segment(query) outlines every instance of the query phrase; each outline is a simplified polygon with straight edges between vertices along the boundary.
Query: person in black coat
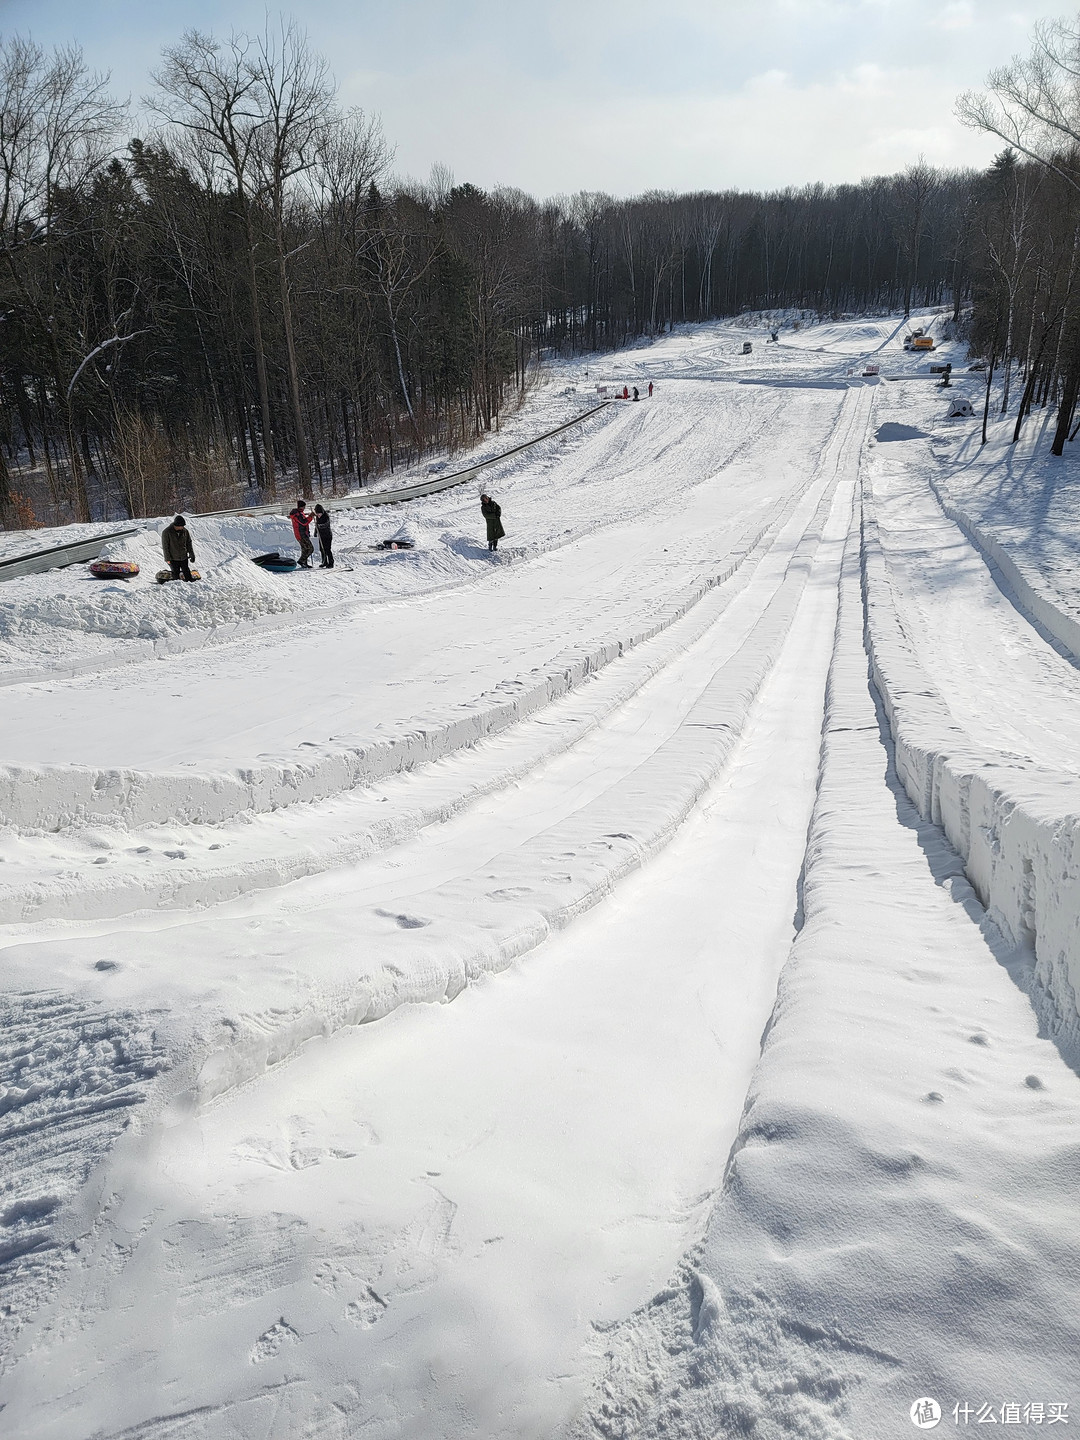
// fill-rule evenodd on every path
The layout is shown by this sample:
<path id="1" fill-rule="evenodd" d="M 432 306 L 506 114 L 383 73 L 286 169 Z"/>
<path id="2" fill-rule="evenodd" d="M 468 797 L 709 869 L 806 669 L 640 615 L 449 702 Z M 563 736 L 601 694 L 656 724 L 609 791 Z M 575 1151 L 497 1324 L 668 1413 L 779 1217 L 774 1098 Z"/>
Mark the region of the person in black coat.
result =
<path id="1" fill-rule="evenodd" d="M 186 526 L 185 518 L 178 514 L 171 523 L 161 533 L 163 555 L 171 570 L 171 578 L 175 580 L 181 578 L 188 583 L 193 580 L 189 562 L 195 558 L 191 536 Z"/>
<path id="2" fill-rule="evenodd" d="M 319 503 L 314 506 L 315 525 L 321 556 L 320 568 L 333 568 L 334 564 L 332 549 L 332 531 L 330 515 Z"/>
<path id="3" fill-rule="evenodd" d="M 486 522 L 488 549 L 493 552 L 497 550 L 498 540 L 505 536 L 505 532 L 501 522 L 501 507 L 489 495 L 481 494 L 481 510 Z"/>

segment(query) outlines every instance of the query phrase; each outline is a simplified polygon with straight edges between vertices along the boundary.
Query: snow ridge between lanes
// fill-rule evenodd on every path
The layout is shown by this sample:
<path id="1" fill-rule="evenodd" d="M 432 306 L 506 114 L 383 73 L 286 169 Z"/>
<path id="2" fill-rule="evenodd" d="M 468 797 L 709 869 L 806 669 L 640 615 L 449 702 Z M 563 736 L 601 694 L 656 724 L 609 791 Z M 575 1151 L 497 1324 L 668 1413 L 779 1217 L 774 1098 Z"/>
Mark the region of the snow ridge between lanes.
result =
<path id="1" fill-rule="evenodd" d="M 922 817 L 942 827 L 989 917 L 1011 944 L 1031 956 L 1025 981 L 1043 1024 L 1075 1066 L 1080 1060 L 1080 784 L 1075 777 L 1024 761 L 1010 763 L 1008 758 L 971 740 L 919 662 L 898 613 L 880 540 L 869 486 L 864 486 L 862 559 L 868 647 L 874 680 L 884 704 L 896 750 L 896 767 L 905 790 Z"/>

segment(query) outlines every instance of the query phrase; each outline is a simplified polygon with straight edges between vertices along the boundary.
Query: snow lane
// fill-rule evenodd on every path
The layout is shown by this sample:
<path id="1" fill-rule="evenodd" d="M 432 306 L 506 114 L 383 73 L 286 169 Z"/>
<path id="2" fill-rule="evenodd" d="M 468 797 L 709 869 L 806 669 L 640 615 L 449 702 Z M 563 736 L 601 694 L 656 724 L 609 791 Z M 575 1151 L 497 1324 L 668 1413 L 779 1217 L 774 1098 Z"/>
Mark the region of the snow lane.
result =
<path id="1" fill-rule="evenodd" d="M 760 692 L 731 768 L 666 852 L 603 907 L 546 946 L 543 954 L 442 1009 L 404 1009 L 379 1026 L 338 1034 L 204 1113 L 164 1132 L 124 1187 L 125 1199 L 98 1239 L 102 1251 L 121 1245 L 131 1258 L 99 1294 L 73 1310 L 86 1318 L 53 1357 L 46 1345 L 23 1362 L 13 1414 L 34 1440 L 68 1439 L 73 1426 L 111 1436 L 156 1416 L 178 1434 L 348 1436 L 360 1422 L 371 1437 L 548 1436 L 574 1413 L 584 1392 L 583 1342 L 652 1291 L 699 1226 L 718 1165 L 733 1136 L 791 930 L 816 775 L 823 696 L 863 406 L 853 405 L 837 459 L 847 466 L 779 661 Z M 124 1317 L 138 1293 L 159 1297 L 136 1342 Z M 67 1380 L 59 1399 L 51 1365 L 63 1363 Z M 188 1429 L 181 1416 L 217 1415 Z"/>
<path id="2" fill-rule="evenodd" d="M 609 1336 L 607 1376 L 576 1435 L 581 1440 L 629 1434 L 641 1440 L 730 1433 L 843 1440 L 853 1435 L 893 1440 L 912 1434 L 909 1407 L 917 1396 L 936 1396 L 950 1424 L 953 1401 L 1000 1415 L 1003 1403 L 1075 1401 L 1077 1323 L 1074 1286 L 1080 1266 L 1075 1220 L 1080 1095 L 1075 1074 L 1043 1036 L 1018 984 L 1029 961 L 1022 947 L 1012 953 L 986 919 L 941 830 L 920 820 L 902 792 L 868 680 L 855 546 L 847 561 L 836 659 L 831 673 L 822 775 L 810 838 L 805 886 L 806 921 L 781 977 L 778 1001 L 728 1172 L 702 1245 L 689 1251 L 674 1283 Z"/>
<path id="3" fill-rule="evenodd" d="M 957 719 L 975 742 L 1074 774 L 1080 757 L 1080 674 L 1034 628 L 997 587 L 983 559 L 956 524 L 945 517 L 924 477 L 936 465 L 921 439 L 878 446 L 871 472 L 879 535 L 893 578 L 893 592 L 906 630 L 923 664 Z M 890 387 L 887 403 L 878 418 L 912 419 L 906 387 Z M 913 453 L 922 463 L 912 465 Z"/>
<path id="4" fill-rule="evenodd" d="M 208 1096 L 289 1053 L 311 1036 L 352 1020 L 385 1013 L 406 999 L 452 995 L 486 968 L 502 966 L 609 891 L 613 883 L 668 841 L 735 743 L 750 698 L 771 665 L 817 540 L 798 540 L 799 524 L 780 548 L 802 556 L 778 609 L 768 603 L 769 583 L 759 593 L 767 612 L 750 635 L 759 634 L 731 683 L 718 683 L 707 707 L 708 724 L 686 728 L 669 759 L 656 752 L 628 776 L 625 798 L 615 798 L 621 781 L 566 821 L 501 858 L 504 879 L 479 873 L 420 896 L 438 902 L 435 925 L 392 903 L 402 884 L 414 895 L 402 862 L 387 866 L 387 882 L 364 908 L 346 884 L 322 892 L 323 907 L 297 904 L 291 891 L 270 906 L 249 902 L 210 916 L 146 917 L 119 928 L 101 925 L 90 943 L 73 940 L 8 949 L 4 960 L 8 986 L 31 990 L 45 973 L 77 995 L 116 1007 L 124 996 L 154 1013 L 155 1042 L 170 1073 L 167 1088 Z M 38 1244 L 53 1245 L 55 1236 L 86 1237 L 93 1229 L 100 1190 L 88 1186 L 75 1202 L 60 1186 L 52 1198 L 34 1193 L 32 1155 L 4 1188 L 42 1218 Z M 810 520 L 815 495 L 828 487 L 855 418 L 851 406 L 838 432 L 833 399 L 814 422 L 834 434 L 819 479 L 805 498 L 802 513 Z M 115 1039 L 86 1082 L 86 1094 L 99 1094 L 117 1060 L 123 1067 L 130 1029 L 138 1045 L 138 1012 L 121 1011 Z M 20 1087 L 7 1092 L 19 1107 L 34 1093 L 43 1056 L 34 1044 L 15 1065 Z M 36 1284 L 7 1318 L 7 1329 L 18 1331 L 45 1292 Z M 121 1152 L 101 1164 L 102 1184 L 125 1185 Z M 73 1175 L 76 1188 L 95 1160 L 89 1148 Z M 518 812 L 527 835 L 532 834 L 526 786 Z M 158 1100 L 162 1087 L 143 1085 L 134 1099 Z M 744 475 L 760 478 L 760 460 L 747 455 Z M 438 862 L 462 873 L 451 846 Z M 475 837 L 491 852 L 479 825 Z"/>
<path id="5" fill-rule="evenodd" d="M 87 941 L 76 944 L 72 926 L 52 927 L 60 942 L 49 941 L 49 927 L 35 927 L 36 944 L 9 946 L 5 960 L 12 973 L 38 974 L 46 953 L 74 985 L 101 959 L 122 968 L 106 980 L 111 995 L 149 1004 L 158 984 L 161 953 L 148 962 L 144 947 L 151 936 L 157 949 L 180 947 L 191 957 L 183 969 L 188 996 L 217 994 L 224 975 L 216 956 L 246 953 L 251 926 L 291 929 L 299 917 L 319 916 L 323 939 L 301 967 L 308 986 L 314 977 L 336 974 L 345 954 L 361 945 L 363 935 L 378 949 L 386 930 L 386 906 L 411 904 L 430 916 L 434 889 L 480 873 L 501 853 L 508 856 L 535 841 L 572 850 L 591 832 L 586 818 L 597 799 L 630 779 L 629 797 L 642 788 L 634 773 L 673 737 L 708 686 L 722 694 L 741 674 L 713 679 L 748 642 L 790 579 L 792 563 L 806 548 L 816 508 L 836 483 L 837 468 L 854 462 L 865 422 L 869 391 L 850 395 L 816 478 L 739 593 L 721 609 L 712 627 L 592 731 L 575 748 L 537 769 L 508 793 L 478 802 L 447 824 L 421 834 L 380 855 L 276 895 L 253 896 L 217 909 L 206 919 L 199 911 L 164 925 L 157 915 L 136 918 L 122 929 L 91 925 Z M 617 803 L 606 828 L 649 828 L 634 816 L 635 799 Z M 334 807 L 326 818 L 329 837 L 338 835 L 341 813 Z M 667 770 L 665 783 L 678 789 L 685 780 L 678 768 Z M 343 974 L 355 977 L 356 962 L 347 961 Z M 234 1004 L 226 990 L 213 1003 Z M 297 980 L 288 977 L 288 992 L 295 993 Z M 631 835 L 609 837 L 629 843 Z M 581 822 L 557 828 L 578 816 Z M 292 963 L 282 973 L 292 978 Z"/>
<path id="6" fill-rule="evenodd" d="M 421 715 L 434 694 L 445 704 L 466 700 L 562 650 L 568 634 L 615 632 L 664 604 L 689 575 L 705 572 L 725 550 L 725 537 L 800 483 L 805 460 L 826 438 L 832 417 L 823 406 L 727 402 L 719 424 L 715 389 L 691 384 L 663 404 L 622 413 L 545 473 L 541 496 L 548 529 L 589 531 L 607 506 L 611 514 L 605 528 L 522 564 L 496 564 L 485 583 L 326 621 L 316 633 L 263 635 L 226 647 L 126 667 L 109 676 L 109 727 L 86 726 L 86 706 L 97 702 L 92 679 L 0 690 L 0 717 L 7 761 L 30 763 L 62 756 L 72 763 L 108 766 L 244 765 L 261 753 L 378 726 L 387 716 Z M 765 423 L 802 445 L 783 444 L 767 470 L 742 458 Z M 528 520 L 513 514 L 513 484 L 504 493 L 505 521 L 514 536 Z M 427 649 L 416 645 L 418 617 L 429 625 Z"/>
<path id="7" fill-rule="evenodd" d="M 445 819 L 485 793 L 504 788 L 533 767 L 530 820 L 534 832 L 576 808 L 641 762 L 673 730 L 718 667 L 738 649 L 781 582 L 822 493 L 835 480 L 826 449 L 822 465 L 801 496 L 784 502 L 790 518 L 776 517 L 773 533 L 759 553 L 751 553 L 728 582 L 711 592 L 644 653 L 621 658 L 609 672 L 594 677 L 581 692 L 540 710 L 533 720 L 517 724 L 499 741 L 487 742 L 413 776 L 345 796 L 326 811 L 307 809 L 262 823 L 272 847 L 261 869 L 255 861 L 238 868 L 234 854 L 251 850 L 250 821 L 231 831 L 214 826 L 201 840 L 188 826 L 139 838 L 157 841 L 139 867 L 146 874 L 156 848 L 163 852 L 177 900 L 186 892 L 203 903 L 235 893 L 349 862 L 408 837 L 426 823 L 422 813 L 409 823 L 410 810 L 430 788 L 438 795 L 427 812 L 430 819 Z M 102 872 L 102 861 L 123 859 L 131 841 L 99 831 L 65 842 L 53 836 L 14 838 L 0 849 L 7 862 L 0 903 L 15 918 L 55 914 L 91 915 L 98 897 L 99 913 L 119 913 L 157 898 L 151 885 L 134 886 L 130 863 Z M 508 830 L 517 807 L 503 795 L 462 823 L 493 838 Z M 427 875 L 425 843 L 380 864 L 378 886 L 404 864 L 410 876 Z M 292 830 L 306 837 L 305 852 L 290 864 L 284 841 Z M 569 748 L 573 751 L 540 776 L 535 767 Z M 74 883 L 72 860 L 96 883 Z M 443 848 L 471 856 L 476 848 L 440 842 Z M 27 869 L 35 878 L 32 887 L 19 887 L 18 875 Z M 167 858 L 182 846 L 183 866 Z M 51 884 L 43 880 L 51 868 L 59 871 Z M 493 762 L 503 755 L 503 779 Z M 170 893 L 159 878 L 161 902 Z M 540 778 L 552 798 L 543 802 Z M 225 853 L 225 866 L 208 848 Z M 665 661 L 670 668 L 650 683 Z M 452 777 L 465 786 L 458 797 Z M 161 877 L 161 861 L 150 873 Z"/>
<path id="8" fill-rule="evenodd" d="M 135 736 L 151 783 L 223 782 L 259 763 L 277 771 L 286 809 L 196 826 L 184 810 L 135 834 L 114 816 L 56 834 L 0 832 L 1 906 L 37 885 L 39 919 L 2 930 L 12 1037 L 0 1050 L 0 1273 L 4 1330 L 17 1343 L 0 1404 L 16 1440 L 427 1440 L 448 1435 L 658 1439 L 751 1432 L 765 1440 L 900 1440 L 914 1395 L 952 1401 L 1074 1401 L 1078 1087 L 1054 1045 L 1076 1044 L 1079 679 L 1009 604 L 937 506 L 926 483 L 942 459 L 923 438 L 882 435 L 867 449 L 861 595 L 856 544 L 840 559 L 869 408 L 944 442 L 975 427 L 939 422 L 944 400 L 925 380 L 840 391 L 857 355 L 898 349 L 896 318 L 826 326 L 740 359 L 743 323 L 675 336 L 603 363 L 661 381 L 658 403 L 627 406 L 581 441 L 509 468 L 497 493 L 531 543 L 495 566 L 471 553 L 472 499 L 447 504 L 438 546 L 343 580 L 361 600 L 380 576 L 402 599 L 165 665 L 126 666 L 122 710 L 96 711 L 94 685 L 26 686 L 0 699 L 0 717 L 61 715 L 58 731 L 104 756 Z M 409 772 L 354 777 L 316 797 L 291 786 L 312 755 L 409 732 Z M 500 730 L 433 740 L 443 721 L 535 687 Z M 179 700 L 206 685 L 261 704 L 259 713 L 184 716 Z M 1036 550 L 1007 485 L 989 506 L 1003 544 Z M 865 635 L 896 740 L 890 748 L 866 685 Z M 751 539 L 785 515 L 737 569 Z M 334 658 L 319 673 L 311 636 Z"/>

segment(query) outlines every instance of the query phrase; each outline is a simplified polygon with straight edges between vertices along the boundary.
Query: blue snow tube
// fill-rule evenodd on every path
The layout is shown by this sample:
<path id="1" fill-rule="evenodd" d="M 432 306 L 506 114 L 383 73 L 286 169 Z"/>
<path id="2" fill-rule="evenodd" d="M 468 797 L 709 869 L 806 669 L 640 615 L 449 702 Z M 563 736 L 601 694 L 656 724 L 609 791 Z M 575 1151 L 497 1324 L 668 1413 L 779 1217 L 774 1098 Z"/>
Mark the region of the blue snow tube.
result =
<path id="1" fill-rule="evenodd" d="M 274 552 L 253 558 L 253 562 L 262 569 L 274 573 L 287 573 L 297 569 L 297 563 L 294 559 L 282 556 L 277 552 Z"/>

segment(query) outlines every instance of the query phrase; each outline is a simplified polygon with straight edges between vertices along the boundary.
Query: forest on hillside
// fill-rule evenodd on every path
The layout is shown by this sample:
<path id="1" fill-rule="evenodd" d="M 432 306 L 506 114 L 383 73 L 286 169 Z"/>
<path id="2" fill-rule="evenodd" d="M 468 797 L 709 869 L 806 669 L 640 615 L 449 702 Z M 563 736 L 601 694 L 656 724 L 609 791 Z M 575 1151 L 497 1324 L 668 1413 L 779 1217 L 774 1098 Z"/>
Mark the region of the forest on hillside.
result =
<path id="1" fill-rule="evenodd" d="M 1036 407 L 1057 405 L 1056 453 L 1067 443 L 1080 393 L 1080 158 L 1080 121 L 1067 84 L 1080 52 L 1078 34 L 1062 23 L 1041 27 L 1033 56 L 993 74 L 987 92 L 960 100 L 964 119 L 1003 138 L 1005 148 L 988 172 L 936 170 L 919 161 L 898 175 L 773 192 L 650 193 L 627 200 L 592 192 L 541 202 L 517 190 L 458 184 L 437 166 L 426 184 L 394 179 L 390 148 L 375 117 L 341 107 L 327 66 L 291 23 L 220 41 L 191 31 L 164 53 L 138 126 L 72 47 L 48 53 L 24 36 L 0 40 L 0 524 L 8 527 L 222 508 L 290 494 L 340 494 L 435 450 L 464 448 L 520 399 L 538 360 L 550 352 L 615 349 L 635 337 L 744 311 L 800 307 L 823 315 L 946 304 L 989 364 L 987 400 L 1022 419 Z"/>

